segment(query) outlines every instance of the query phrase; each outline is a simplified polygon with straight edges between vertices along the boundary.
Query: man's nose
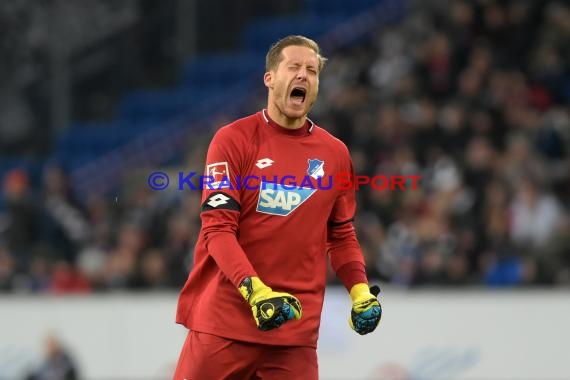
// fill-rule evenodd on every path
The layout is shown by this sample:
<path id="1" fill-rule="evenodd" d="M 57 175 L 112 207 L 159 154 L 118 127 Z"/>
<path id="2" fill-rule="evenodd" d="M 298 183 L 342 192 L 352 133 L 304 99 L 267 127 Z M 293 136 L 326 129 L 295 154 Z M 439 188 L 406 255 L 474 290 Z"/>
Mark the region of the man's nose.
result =
<path id="1" fill-rule="evenodd" d="M 297 79 L 305 79 L 307 76 L 307 69 L 303 67 L 300 67 L 297 73 Z"/>

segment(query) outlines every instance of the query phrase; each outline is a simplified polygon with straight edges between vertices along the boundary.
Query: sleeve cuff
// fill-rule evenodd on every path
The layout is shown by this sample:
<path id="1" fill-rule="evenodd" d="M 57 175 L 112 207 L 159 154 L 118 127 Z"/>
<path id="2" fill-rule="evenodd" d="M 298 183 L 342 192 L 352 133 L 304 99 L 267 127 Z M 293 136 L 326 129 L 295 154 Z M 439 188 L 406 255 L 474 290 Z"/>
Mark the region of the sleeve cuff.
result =
<path id="1" fill-rule="evenodd" d="M 363 263 L 356 261 L 352 261 L 343 265 L 336 271 L 336 275 L 350 293 L 354 285 L 362 283 L 367 284 L 368 282 L 367 275 L 366 277 L 365 267 Z"/>

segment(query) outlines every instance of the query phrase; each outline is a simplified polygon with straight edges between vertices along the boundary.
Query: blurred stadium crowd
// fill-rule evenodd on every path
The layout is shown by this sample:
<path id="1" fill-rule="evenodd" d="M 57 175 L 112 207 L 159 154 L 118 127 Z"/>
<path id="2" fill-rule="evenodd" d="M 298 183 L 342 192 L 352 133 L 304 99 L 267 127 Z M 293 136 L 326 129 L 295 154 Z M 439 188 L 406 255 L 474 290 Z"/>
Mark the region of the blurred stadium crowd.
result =
<path id="1" fill-rule="evenodd" d="M 511 286 L 538 285 L 570 285 L 570 73 L 570 6 L 559 1 L 476 1 L 430 2 L 416 1 L 402 23 L 377 30 L 373 35 L 332 55 L 321 77 L 320 97 L 310 118 L 349 145 L 358 175 L 422 175 L 418 191 L 377 191 L 368 186 L 358 191 L 359 207 L 355 223 L 368 266 L 369 276 L 408 288 L 435 285 Z M 145 178 L 154 168 L 127 179 L 117 196 L 92 195 L 86 199 L 75 199 L 66 172 L 56 165 L 46 165 L 40 190 L 34 189 L 26 170 L 14 169 L 1 178 L 6 207 L 0 214 L 0 290 L 19 292 L 89 292 L 119 290 L 179 289 L 192 266 L 192 249 L 200 227 L 200 195 L 197 191 L 159 192 L 148 189 Z M 202 172 L 205 150 L 214 130 L 239 115 L 221 115 L 206 131 L 192 136 L 183 164 L 162 170 Z M 251 103 L 251 113 L 264 107 L 265 94 Z"/>

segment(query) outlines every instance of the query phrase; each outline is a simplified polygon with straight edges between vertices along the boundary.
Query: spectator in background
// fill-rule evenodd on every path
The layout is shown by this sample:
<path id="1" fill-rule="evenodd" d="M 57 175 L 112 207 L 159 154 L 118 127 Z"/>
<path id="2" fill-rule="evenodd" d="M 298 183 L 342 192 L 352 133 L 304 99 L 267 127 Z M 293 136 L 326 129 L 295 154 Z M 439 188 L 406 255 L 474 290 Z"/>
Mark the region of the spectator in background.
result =
<path id="1" fill-rule="evenodd" d="M 529 140 L 521 134 L 510 135 L 507 144 L 507 148 L 503 155 L 502 166 L 501 170 L 511 184 L 516 183 L 525 177 L 529 175 L 538 180 L 542 181 L 546 181 L 545 176 L 547 172 L 546 168 L 542 161 L 533 151 Z"/>
<path id="2" fill-rule="evenodd" d="M 105 275 L 105 285 L 109 288 L 132 288 L 135 284 L 137 273 L 138 264 L 143 251 L 147 243 L 145 237 L 145 231 L 140 225 L 128 222 L 124 222 L 119 228 L 116 245 L 110 250 L 106 264 Z"/>
<path id="3" fill-rule="evenodd" d="M 53 335 L 48 335 L 45 340 L 45 357 L 44 361 L 38 369 L 27 377 L 27 380 L 76 380 L 80 378 L 78 370 L 74 361 L 68 351 L 57 337 Z"/>
<path id="4" fill-rule="evenodd" d="M 193 255 L 192 250 L 194 247 L 194 236 L 197 236 L 198 230 L 196 222 L 182 214 L 174 214 L 168 223 L 168 231 L 166 236 L 166 240 L 164 245 L 165 249 L 163 254 L 164 264 L 167 270 L 170 284 L 174 286 L 180 286 L 184 284 L 188 275 Z"/>
<path id="5" fill-rule="evenodd" d="M 48 241 L 58 257 L 62 258 L 70 263 L 74 264 L 77 252 L 84 247 L 90 238 L 90 227 L 83 212 L 78 204 L 73 197 L 69 186 L 67 177 L 62 168 L 54 165 L 48 165 L 44 171 L 43 186 L 43 206 L 46 218 L 45 228 Z"/>
<path id="6" fill-rule="evenodd" d="M 18 169 L 14 169 L 6 174 L 3 180 L 3 190 L 7 206 L 7 228 L 5 232 L 5 239 L 7 243 L 7 249 L 13 256 L 16 262 L 16 272 L 27 272 L 30 261 L 34 251 L 41 239 L 41 209 L 32 196 L 30 187 L 28 174 L 24 170 Z"/>
<path id="7" fill-rule="evenodd" d="M 76 262 L 78 269 L 86 276 L 94 291 L 100 291 L 106 289 L 106 269 L 113 238 L 112 232 L 116 230 L 117 221 L 116 216 L 109 204 L 103 196 L 90 195 L 86 201 L 87 221 L 90 227 L 90 237 L 89 241 L 77 255 Z"/>
<path id="8" fill-rule="evenodd" d="M 138 268 L 137 274 L 134 279 L 131 286 L 136 289 L 145 290 L 155 290 L 166 289 L 171 281 L 166 270 L 167 268 L 165 262 L 164 252 L 158 249 L 150 249 L 142 254 Z"/>
<path id="9" fill-rule="evenodd" d="M 36 255 L 32 260 L 29 267 L 29 272 L 26 286 L 28 291 L 36 293 L 48 292 L 52 284 L 52 265 L 50 260 L 44 255 Z"/>
<path id="10" fill-rule="evenodd" d="M 512 220 L 510 230 L 511 239 L 519 250 L 526 256 L 532 259 L 538 266 L 538 282 L 553 282 L 557 277 L 556 273 L 560 270 L 561 259 L 559 249 L 555 244 L 562 233 L 564 212 L 562 207 L 555 197 L 543 191 L 538 183 L 530 177 L 525 177 L 517 183 L 515 197 L 510 206 Z"/>
<path id="11" fill-rule="evenodd" d="M 12 256 L 8 250 L 4 247 L 0 246 L 0 292 L 9 292 L 14 289 L 15 273 L 15 265 L 14 260 Z"/>

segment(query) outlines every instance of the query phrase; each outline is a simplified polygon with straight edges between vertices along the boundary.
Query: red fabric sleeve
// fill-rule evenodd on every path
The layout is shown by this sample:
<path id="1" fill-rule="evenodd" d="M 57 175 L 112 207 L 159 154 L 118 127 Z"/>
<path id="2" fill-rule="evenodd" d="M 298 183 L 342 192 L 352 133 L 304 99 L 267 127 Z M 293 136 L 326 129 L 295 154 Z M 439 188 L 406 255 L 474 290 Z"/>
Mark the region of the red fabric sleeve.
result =
<path id="1" fill-rule="evenodd" d="M 358 242 L 352 222 L 348 221 L 340 225 L 333 226 L 329 226 L 327 246 L 327 250 L 333 270 L 336 272 L 344 265 L 351 262 L 358 262 L 364 265 L 364 261 L 360 246 Z"/>
<path id="2" fill-rule="evenodd" d="M 362 283 L 369 283 L 365 271 L 365 266 L 360 262 L 350 262 L 345 264 L 338 269 L 336 273 L 337 276 L 349 292 L 355 284 Z"/>
<path id="3" fill-rule="evenodd" d="M 356 262 L 364 264 L 363 256 L 352 221 L 353 221 L 356 209 L 355 191 L 352 185 L 350 188 L 341 192 L 336 200 L 329 218 L 329 223 L 327 237 L 327 250 L 333 270 L 336 272 L 344 265 L 351 262 Z M 354 177 L 352 163 L 348 151 L 345 148 L 345 171 L 350 173 Z"/>
<path id="4" fill-rule="evenodd" d="M 215 210 L 202 213 L 202 219 L 205 239 L 208 252 L 213 258 L 220 269 L 224 274 L 237 288 L 244 278 L 250 276 L 257 276 L 257 274 L 238 241 L 236 236 L 238 212 L 227 210 Z"/>
<path id="5" fill-rule="evenodd" d="M 214 182 L 213 186 L 204 185 L 202 196 L 202 228 L 208 253 L 211 255 L 222 272 L 237 288 L 245 277 L 257 275 L 246 254 L 238 242 L 237 235 L 241 201 L 240 196 L 240 188 L 237 183 L 237 179 L 241 172 L 244 153 L 247 148 L 244 144 L 240 144 L 240 139 L 233 135 L 230 129 L 222 128 L 217 132 L 209 146 L 206 162 L 205 175 L 211 177 Z"/>

